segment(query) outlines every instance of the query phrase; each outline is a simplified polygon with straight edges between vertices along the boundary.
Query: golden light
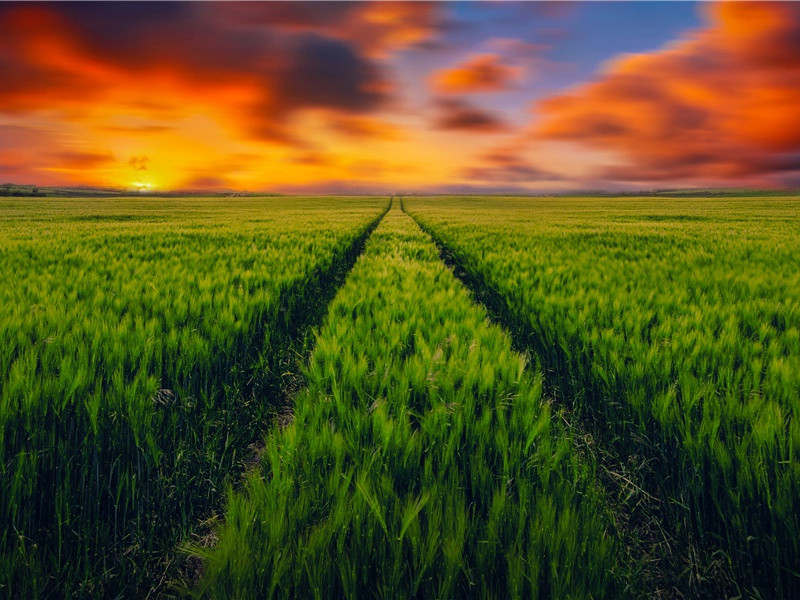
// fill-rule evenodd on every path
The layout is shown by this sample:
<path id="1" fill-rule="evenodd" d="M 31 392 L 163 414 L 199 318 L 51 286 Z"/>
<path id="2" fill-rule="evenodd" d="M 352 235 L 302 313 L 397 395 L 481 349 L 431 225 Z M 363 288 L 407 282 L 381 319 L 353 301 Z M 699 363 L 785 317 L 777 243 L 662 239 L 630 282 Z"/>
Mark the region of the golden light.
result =
<path id="1" fill-rule="evenodd" d="M 130 189 L 138 193 L 147 193 L 153 191 L 154 187 L 153 183 L 142 181 L 136 181 L 130 184 Z"/>

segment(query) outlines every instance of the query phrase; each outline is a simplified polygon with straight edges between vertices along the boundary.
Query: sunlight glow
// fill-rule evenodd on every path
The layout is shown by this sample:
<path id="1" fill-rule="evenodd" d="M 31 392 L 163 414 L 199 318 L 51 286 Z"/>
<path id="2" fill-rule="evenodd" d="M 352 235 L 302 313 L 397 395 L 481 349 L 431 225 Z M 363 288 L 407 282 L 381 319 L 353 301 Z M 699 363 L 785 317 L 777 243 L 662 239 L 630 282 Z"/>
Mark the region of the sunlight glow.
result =
<path id="1" fill-rule="evenodd" d="M 146 193 L 154 190 L 154 186 L 151 182 L 137 181 L 132 183 L 128 186 L 134 191 L 138 193 Z"/>

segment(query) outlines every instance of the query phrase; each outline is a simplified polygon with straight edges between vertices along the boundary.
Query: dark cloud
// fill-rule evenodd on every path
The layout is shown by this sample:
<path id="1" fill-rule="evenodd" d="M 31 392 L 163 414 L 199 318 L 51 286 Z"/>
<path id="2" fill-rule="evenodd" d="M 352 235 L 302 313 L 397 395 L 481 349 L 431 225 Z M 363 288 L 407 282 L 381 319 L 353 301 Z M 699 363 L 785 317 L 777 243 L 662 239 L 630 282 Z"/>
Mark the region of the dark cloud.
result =
<path id="1" fill-rule="evenodd" d="M 381 101 L 380 78 L 376 67 L 364 60 L 348 45 L 339 41 L 312 36 L 304 39 L 297 44 L 275 78 L 276 96 L 285 110 L 291 107 L 324 107 L 356 112 L 374 108 Z"/>
<path id="2" fill-rule="evenodd" d="M 358 18 L 359 2 L 231 2 L 225 4 L 220 12 L 222 17 L 240 25 L 263 25 L 276 26 L 303 31 L 336 31 L 342 29 L 351 21 Z"/>
<path id="3" fill-rule="evenodd" d="M 489 112 L 476 108 L 461 100 L 451 99 L 443 99 L 436 102 L 439 113 L 436 124 L 439 129 L 454 130 L 461 130 L 488 133 L 498 133 L 508 129 L 504 123 Z"/>
<path id="4" fill-rule="evenodd" d="M 561 177 L 553 173 L 541 169 L 522 158 L 513 151 L 495 151 L 482 157 L 482 164 L 465 169 L 462 174 L 463 178 L 476 181 L 507 184 L 531 183 L 541 181 L 559 181 Z"/>
<path id="5" fill-rule="evenodd" d="M 101 48 L 114 54 L 123 54 L 131 56 L 135 53 L 146 52 L 148 42 L 180 22 L 197 23 L 197 11 L 191 2 L 150 2 L 144 9 L 139 2 L 119 2 L 63 2 L 42 4 L 48 9 L 64 19 L 88 47 Z"/>
<path id="6" fill-rule="evenodd" d="M 528 11 L 534 19 L 564 19 L 574 15 L 580 3 L 558 0 L 551 0 L 549 1 L 525 2 L 521 4 L 520 9 Z M 524 12 L 520 17 L 525 18 Z"/>

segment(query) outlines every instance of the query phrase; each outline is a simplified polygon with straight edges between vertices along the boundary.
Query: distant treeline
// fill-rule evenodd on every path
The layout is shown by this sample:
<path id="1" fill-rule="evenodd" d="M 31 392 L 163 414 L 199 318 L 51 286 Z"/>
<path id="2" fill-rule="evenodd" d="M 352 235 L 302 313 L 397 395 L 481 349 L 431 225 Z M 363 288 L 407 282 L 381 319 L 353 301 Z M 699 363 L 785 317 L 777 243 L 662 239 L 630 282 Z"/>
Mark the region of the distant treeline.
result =
<path id="1" fill-rule="evenodd" d="M 0 186 L 0 196 L 10 196 L 41 197 L 47 195 L 36 186 L 20 187 L 13 187 L 9 185 Z"/>
<path id="2" fill-rule="evenodd" d="M 238 198 L 261 197 L 279 197 L 284 195 L 279 193 L 226 190 L 207 191 L 197 190 L 147 191 L 139 191 L 109 188 L 99 188 L 79 186 L 75 187 L 62 187 L 23 185 L 8 183 L 0 185 L 0 197 L 53 197 L 76 198 L 142 197 L 161 198 L 204 197 L 234 197 Z"/>
<path id="3" fill-rule="evenodd" d="M 666 190 L 648 190 L 617 192 L 592 192 L 586 195 L 606 197 L 664 197 L 673 198 L 690 197 L 694 198 L 701 197 L 770 197 L 799 195 L 800 190 L 794 189 L 781 189 L 777 190 L 738 188 L 712 188 L 708 189 L 688 189 Z"/>

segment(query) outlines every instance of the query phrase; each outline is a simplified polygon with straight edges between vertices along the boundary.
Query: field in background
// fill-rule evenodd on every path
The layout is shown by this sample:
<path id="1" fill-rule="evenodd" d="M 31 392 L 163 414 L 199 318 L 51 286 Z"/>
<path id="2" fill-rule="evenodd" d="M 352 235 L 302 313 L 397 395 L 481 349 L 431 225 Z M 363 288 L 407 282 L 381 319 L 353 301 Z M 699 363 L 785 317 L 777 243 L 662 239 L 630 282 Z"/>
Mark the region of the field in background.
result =
<path id="1" fill-rule="evenodd" d="M 192 548 L 204 560 L 205 578 L 182 582 L 200 594 L 219 597 L 396 595 L 426 597 L 797 597 L 800 586 L 800 425 L 795 417 L 800 404 L 800 198 L 484 198 L 406 197 L 384 216 L 388 198 L 0 199 L 0 476 L 0 594 L 10 597 L 100 597 L 176 593 L 163 558 L 207 516 L 225 508 L 216 546 Z M 275 427 L 277 413 L 302 380 L 288 427 Z M 250 444 L 266 437 L 262 460 L 254 465 Z"/>

